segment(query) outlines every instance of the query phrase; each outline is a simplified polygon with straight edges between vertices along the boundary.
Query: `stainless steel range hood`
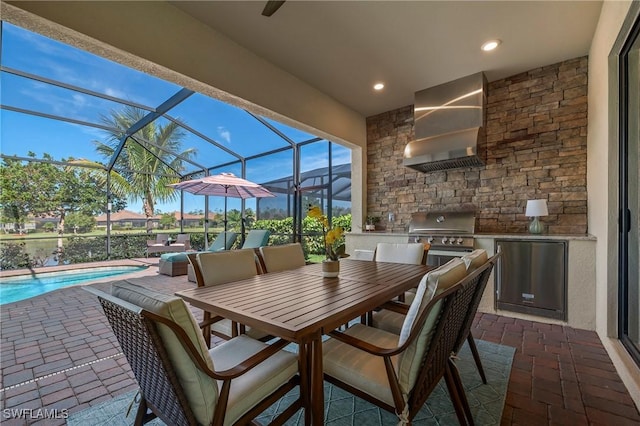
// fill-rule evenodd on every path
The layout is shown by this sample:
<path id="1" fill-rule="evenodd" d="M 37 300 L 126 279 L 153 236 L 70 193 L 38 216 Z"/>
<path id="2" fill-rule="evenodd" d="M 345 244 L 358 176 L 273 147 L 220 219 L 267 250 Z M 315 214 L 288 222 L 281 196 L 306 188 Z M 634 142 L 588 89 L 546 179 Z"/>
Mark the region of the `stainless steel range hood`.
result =
<path id="1" fill-rule="evenodd" d="M 416 139 L 408 143 L 405 148 L 403 164 L 418 171 L 425 172 L 484 165 L 486 161 L 486 144 L 484 128 L 486 121 L 485 114 L 487 81 L 484 73 L 480 72 L 454 81 L 416 92 L 414 107 L 414 130 Z"/>

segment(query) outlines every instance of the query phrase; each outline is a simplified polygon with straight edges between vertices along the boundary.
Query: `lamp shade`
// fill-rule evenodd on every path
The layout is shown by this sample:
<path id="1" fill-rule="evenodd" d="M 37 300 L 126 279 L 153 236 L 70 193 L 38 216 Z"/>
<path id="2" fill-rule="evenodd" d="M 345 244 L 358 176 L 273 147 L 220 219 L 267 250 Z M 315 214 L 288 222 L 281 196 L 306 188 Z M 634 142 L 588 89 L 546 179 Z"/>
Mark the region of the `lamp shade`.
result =
<path id="1" fill-rule="evenodd" d="M 536 200 L 528 200 L 527 202 L 525 216 L 529 217 L 533 217 L 548 216 L 547 200 L 542 199 Z"/>

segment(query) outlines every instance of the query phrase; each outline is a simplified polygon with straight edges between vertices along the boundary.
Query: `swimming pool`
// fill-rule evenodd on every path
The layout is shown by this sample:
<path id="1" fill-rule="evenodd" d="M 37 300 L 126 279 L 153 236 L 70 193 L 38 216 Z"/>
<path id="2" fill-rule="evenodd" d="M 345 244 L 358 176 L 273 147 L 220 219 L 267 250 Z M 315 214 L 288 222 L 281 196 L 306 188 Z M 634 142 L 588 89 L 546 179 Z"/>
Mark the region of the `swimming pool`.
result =
<path id="1" fill-rule="evenodd" d="M 107 277 L 131 273 L 144 270 L 147 266 L 116 266 L 112 267 L 101 267 L 42 273 L 38 273 L 34 275 L 9 277 L 2 277 L 0 285 L 0 305 L 26 299 L 52 291 L 57 289 Z"/>

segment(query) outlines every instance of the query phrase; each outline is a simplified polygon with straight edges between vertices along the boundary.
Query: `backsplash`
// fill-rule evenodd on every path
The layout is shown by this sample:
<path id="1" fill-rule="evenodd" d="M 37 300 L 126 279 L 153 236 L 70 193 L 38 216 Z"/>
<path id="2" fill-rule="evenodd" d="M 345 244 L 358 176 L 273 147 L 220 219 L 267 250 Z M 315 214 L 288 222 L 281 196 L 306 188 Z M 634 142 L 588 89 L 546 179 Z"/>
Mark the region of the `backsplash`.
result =
<path id="1" fill-rule="evenodd" d="M 395 214 L 394 231 L 406 231 L 411 215 L 415 211 L 477 209 L 476 233 L 514 233 L 527 232 L 529 220 L 524 214 L 527 199 L 547 199 L 549 216 L 541 218 L 547 234 L 587 234 L 587 74 L 588 58 L 582 57 L 535 69 L 507 78 L 489 83 L 487 93 L 487 166 L 435 172 L 424 174 L 402 166 L 403 148 L 413 137 L 413 105 L 367 118 L 368 170 L 367 215 L 382 217 L 381 228 L 389 227 L 386 220 L 390 211 Z"/>

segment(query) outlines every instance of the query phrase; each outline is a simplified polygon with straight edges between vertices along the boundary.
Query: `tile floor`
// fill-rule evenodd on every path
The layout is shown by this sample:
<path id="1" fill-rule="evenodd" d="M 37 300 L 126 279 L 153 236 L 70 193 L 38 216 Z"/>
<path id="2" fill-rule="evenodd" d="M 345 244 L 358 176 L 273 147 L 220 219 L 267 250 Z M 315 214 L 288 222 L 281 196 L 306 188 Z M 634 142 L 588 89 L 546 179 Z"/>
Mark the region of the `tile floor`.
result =
<path id="1" fill-rule="evenodd" d="M 70 287 L 20 302 L 3 305 L 1 309 L 0 344 L 0 422 L 4 425 L 65 425 L 64 413 L 83 409 L 137 388 L 136 383 L 95 297 L 79 287 Z M 487 314 L 478 314 L 473 332 L 477 338 L 515 347 L 516 351 L 502 421 L 506 425 L 577 425 L 640 425 L 640 414 L 616 372 L 596 333 L 572 328 Z M 173 278 L 153 274 L 136 279 L 145 284 L 170 293 L 195 285 L 182 276 Z M 99 283 L 94 286 L 106 289 L 109 284 Z M 44 419 L 45 414 L 60 417 Z"/>

